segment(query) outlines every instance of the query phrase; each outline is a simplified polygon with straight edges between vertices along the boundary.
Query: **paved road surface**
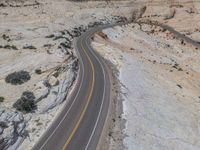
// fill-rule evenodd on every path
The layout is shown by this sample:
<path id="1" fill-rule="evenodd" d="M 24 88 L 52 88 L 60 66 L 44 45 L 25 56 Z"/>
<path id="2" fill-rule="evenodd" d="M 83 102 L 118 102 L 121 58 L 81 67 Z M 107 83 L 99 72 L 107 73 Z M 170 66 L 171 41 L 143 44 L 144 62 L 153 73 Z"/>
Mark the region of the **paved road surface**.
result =
<path id="1" fill-rule="evenodd" d="M 41 137 L 38 143 L 34 146 L 33 150 L 95 150 L 101 135 L 102 131 L 107 115 L 110 102 L 110 81 L 107 68 L 100 57 L 93 50 L 90 45 L 90 38 L 92 34 L 102 28 L 95 28 L 97 29 L 92 29 L 78 38 L 76 45 L 79 56 L 80 64 L 80 70 L 76 88 L 71 95 L 69 99 L 69 103 L 65 105 L 63 110 L 53 123 L 46 133 Z"/>
<path id="2" fill-rule="evenodd" d="M 49 129 L 42 137 L 32 150 L 95 150 L 101 135 L 102 130 L 106 119 L 110 102 L 110 81 L 107 68 L 100 57 L 93 51 L 90 45 L 90 38 L 92 34 L 101 29 L 113 26 L 112 24 L 108 26 L 95 28 L 82 35 L 77 41 L 77 51 L 79 55 L 80 65 L 80 69 L 79 76 L 77 80 L 77 85 L 75 89 L 69 98 L 69 104 L 68 102 L 59 116 L 58 116 Z M 172 28 L 166 25 L 159 25 L 163 28 L 168 30 L 173 33 L 178 37 L 196 46 L 200 46 L 200 43 L 189 38 L 181 34 Z"/>

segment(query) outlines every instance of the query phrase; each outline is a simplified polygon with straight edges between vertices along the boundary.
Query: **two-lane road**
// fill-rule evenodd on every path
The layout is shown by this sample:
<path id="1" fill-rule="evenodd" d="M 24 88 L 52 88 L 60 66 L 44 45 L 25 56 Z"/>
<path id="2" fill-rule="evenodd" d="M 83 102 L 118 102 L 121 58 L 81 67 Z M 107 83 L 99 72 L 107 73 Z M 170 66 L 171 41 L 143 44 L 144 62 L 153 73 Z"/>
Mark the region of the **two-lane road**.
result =
<path id="1" fill-rule="evenodd" d="M 79 56 L 80 64 L 79 75 L 77 81 L 76 87 L 69 98 L 69 102 L 64 106 L 64 108 L 60 114 L 49 128 L 47 132 L 42 136 L 38 142 L 34 147 L 33 150 L 95 150 L 99 141 L 104 125 L 107 115 L 110 103 L 110 80 L 107 68 L 100 57 L 95 53 L 90 45 L 90 39 L 93 34 L 102 28 L 96 28 L 89 31 L 85 33 L 77 39 L 76 48 Z"/>
<path id="2" fill-rule="evenodd" d="M 99 141 L 104 125 L 105 121 L 107 117 L 108 111 L 110 104 L 110 99 L 111 85 L 108 70 L 105 64 L 99 56 L 95 52 L 90 45 L 90 39 L 93 34 L 97 31 L 102 29 L 114 26 L 115 25 L 109 25 L 102 27 L 98 27 L 87 32 L 77 39 L 76 48 L 79 57 L 80 63 L 79 75 L 77 80 L 76 87 L 73 92 L 68 98 L 69 102 L 64 106 L 64 108 L 45 134 L 41 137 L 37 144 L 34 146 L 33 150 L 95 150 Z M 184 40 L 194 45 L 195 46 L 199 46 L 199 42 L 193 40 L 183 35 L 176 31 L 172 28 L 166 25 L 158 25 L 163 28 L 175 34 L 179 38 Z M 129 22 L 118 24 L 119 25 L 127 24 Z"/>

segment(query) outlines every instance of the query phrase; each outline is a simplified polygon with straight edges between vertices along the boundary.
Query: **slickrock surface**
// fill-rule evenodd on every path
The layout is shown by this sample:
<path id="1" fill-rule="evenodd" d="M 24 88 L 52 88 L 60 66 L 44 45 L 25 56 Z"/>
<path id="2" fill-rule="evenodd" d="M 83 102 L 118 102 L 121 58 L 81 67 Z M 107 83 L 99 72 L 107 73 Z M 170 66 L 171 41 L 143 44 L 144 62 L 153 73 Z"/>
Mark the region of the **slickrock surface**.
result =
<path id="1" fill-rule="evenodd" d="M 120 132 L 118 128 L 123 122 L 116 118 L 112 120 L 115 125 L 110 134 L 111 149 L 115 150 L 119 148 L 120 142 L 123 142 L 123 147 L 119 149 L 142 150 L 147 150 L 151 149 L 156 150 L 196 150 L 200 149 L 200 144 L 199 121 L 200 115 L 199 111 L 200 91 L 200 47 L 192 45 L 181 39 L 177 38 L 175 34 L 159 26 L 134 23 L 120 27 L 118 26 L 112 28 L 103 30 L 103 33 L 96 34 L 92 45 L 102 56 L 113 64 L 117 68 L 119 72 L 117 76 L 121 85 L 123 112 L 122 117 L 124 120 L 123 136 Z M 157 5 L 153 4 L 148 6 L 140 21 L 148 20 L 156 20 L 161 23 L 165 23 L 181 33 L 186 35 L 199 42 L 200 34 L 197 30 L 199 29 L 199 19 L 200 19 L 198 3 L 194 3 L 195 7 L 191 7 L 188 3 L 180 7 L 176 6 L 172 8 L 177 10 L 173 19 L 165 19 L 169 6 L 162 6 L 158 2 Z M 191 8 L 196 10 L 191 14 L 187 12 Z M 154 16 L 156 13 L 159 17 Z M 154 17 L 146 17 L 151 15 Z M 117 119 L 118 123 L 115 123 Z"/>
<path id="2" fill-rule="evenodd" d="M 134 7 L 131 2 L 117 2 L 109 5 L 105 2 L 90 2 L 78 3 L 62 0 L 57 1 L 53 0 L 1 0 L 0 3 L 0 102 L 0 149 L 30 149 L 49 126 L 58 113 L 62 110 L 62 106 L 67 103 L 66 99 L 75 82 L 78 71 L 78 62 L 74 46 L 74 39 L 87 29 L 95 25 L 112 22 L 117 22 L 131 16 L 131 13 Z M 19 111 L 19 104 L 14 103 L 27 99 L 31 103 L 35 103 L 31 107 L 32 111 L 25 112 Z M 26 72 L 24 76 L 15 76 L 20 72 Z M 26 110 L 30 110 L 29 106 L 23 106 Z M 23 95 L 22 92 L 29 93 L 28 95 Z M 7 78 L 11 74 L 12 78 Z M 12 76 L 13 72 L 16 75 Z"/>

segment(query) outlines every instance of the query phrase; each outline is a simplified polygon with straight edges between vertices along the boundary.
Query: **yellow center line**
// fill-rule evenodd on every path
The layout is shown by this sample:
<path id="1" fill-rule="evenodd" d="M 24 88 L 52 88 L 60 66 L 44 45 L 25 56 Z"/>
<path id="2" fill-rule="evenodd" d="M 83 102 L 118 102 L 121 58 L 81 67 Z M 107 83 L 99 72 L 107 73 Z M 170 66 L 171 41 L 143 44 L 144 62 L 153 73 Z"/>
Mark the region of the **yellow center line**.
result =
<path id="1" fill-rule="evenodd" d="M 91 65 L 92 69 L 92 86 L 91 90 L 89 94 L 88 100 L 82 112 L 80 117 L 73 130 L 66 142 L 62 149 L 63 150 L 65 150 L 68 146 L 76 132 L 78 128 L 79 127 L 82 120 L 85 114 L 91 100 L 92 94 L 94 87 L 95 75 L 94 66 L 89 56 L 84 48 L 82 44 L 82 40 L 81 43 L 81 47 L 84 51 L 84 52 L 86 55 Z"/>

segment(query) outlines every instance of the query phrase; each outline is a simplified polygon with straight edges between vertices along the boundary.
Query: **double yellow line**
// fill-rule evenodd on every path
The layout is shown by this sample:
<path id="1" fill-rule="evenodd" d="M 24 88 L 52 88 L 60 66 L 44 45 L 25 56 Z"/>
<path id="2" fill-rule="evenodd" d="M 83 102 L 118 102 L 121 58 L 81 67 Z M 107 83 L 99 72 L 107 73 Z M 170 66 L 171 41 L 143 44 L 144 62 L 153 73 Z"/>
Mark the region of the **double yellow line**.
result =
<path id="1" fill-rule="evenodd" d="M 91 60 L 91 59 L 86 51 L 87 50 L 83 47 L 82 40 L 81 41 L 81 47 L 86 55 L 91 65 L 92 69 L 92 85 L 89 95 L 87 102 L 82 112 L 81 113 L 80 117 L 77 122 L 69 137 L 63 147 L 62 150 L 66 150 L 66 149 L 71 141 L 76 132 L 80 125 L 81 121 L 82 121 L 88 107 L 91 100 L 92 94 L 94 88 L 95 76 L 94 65 Z"/>

